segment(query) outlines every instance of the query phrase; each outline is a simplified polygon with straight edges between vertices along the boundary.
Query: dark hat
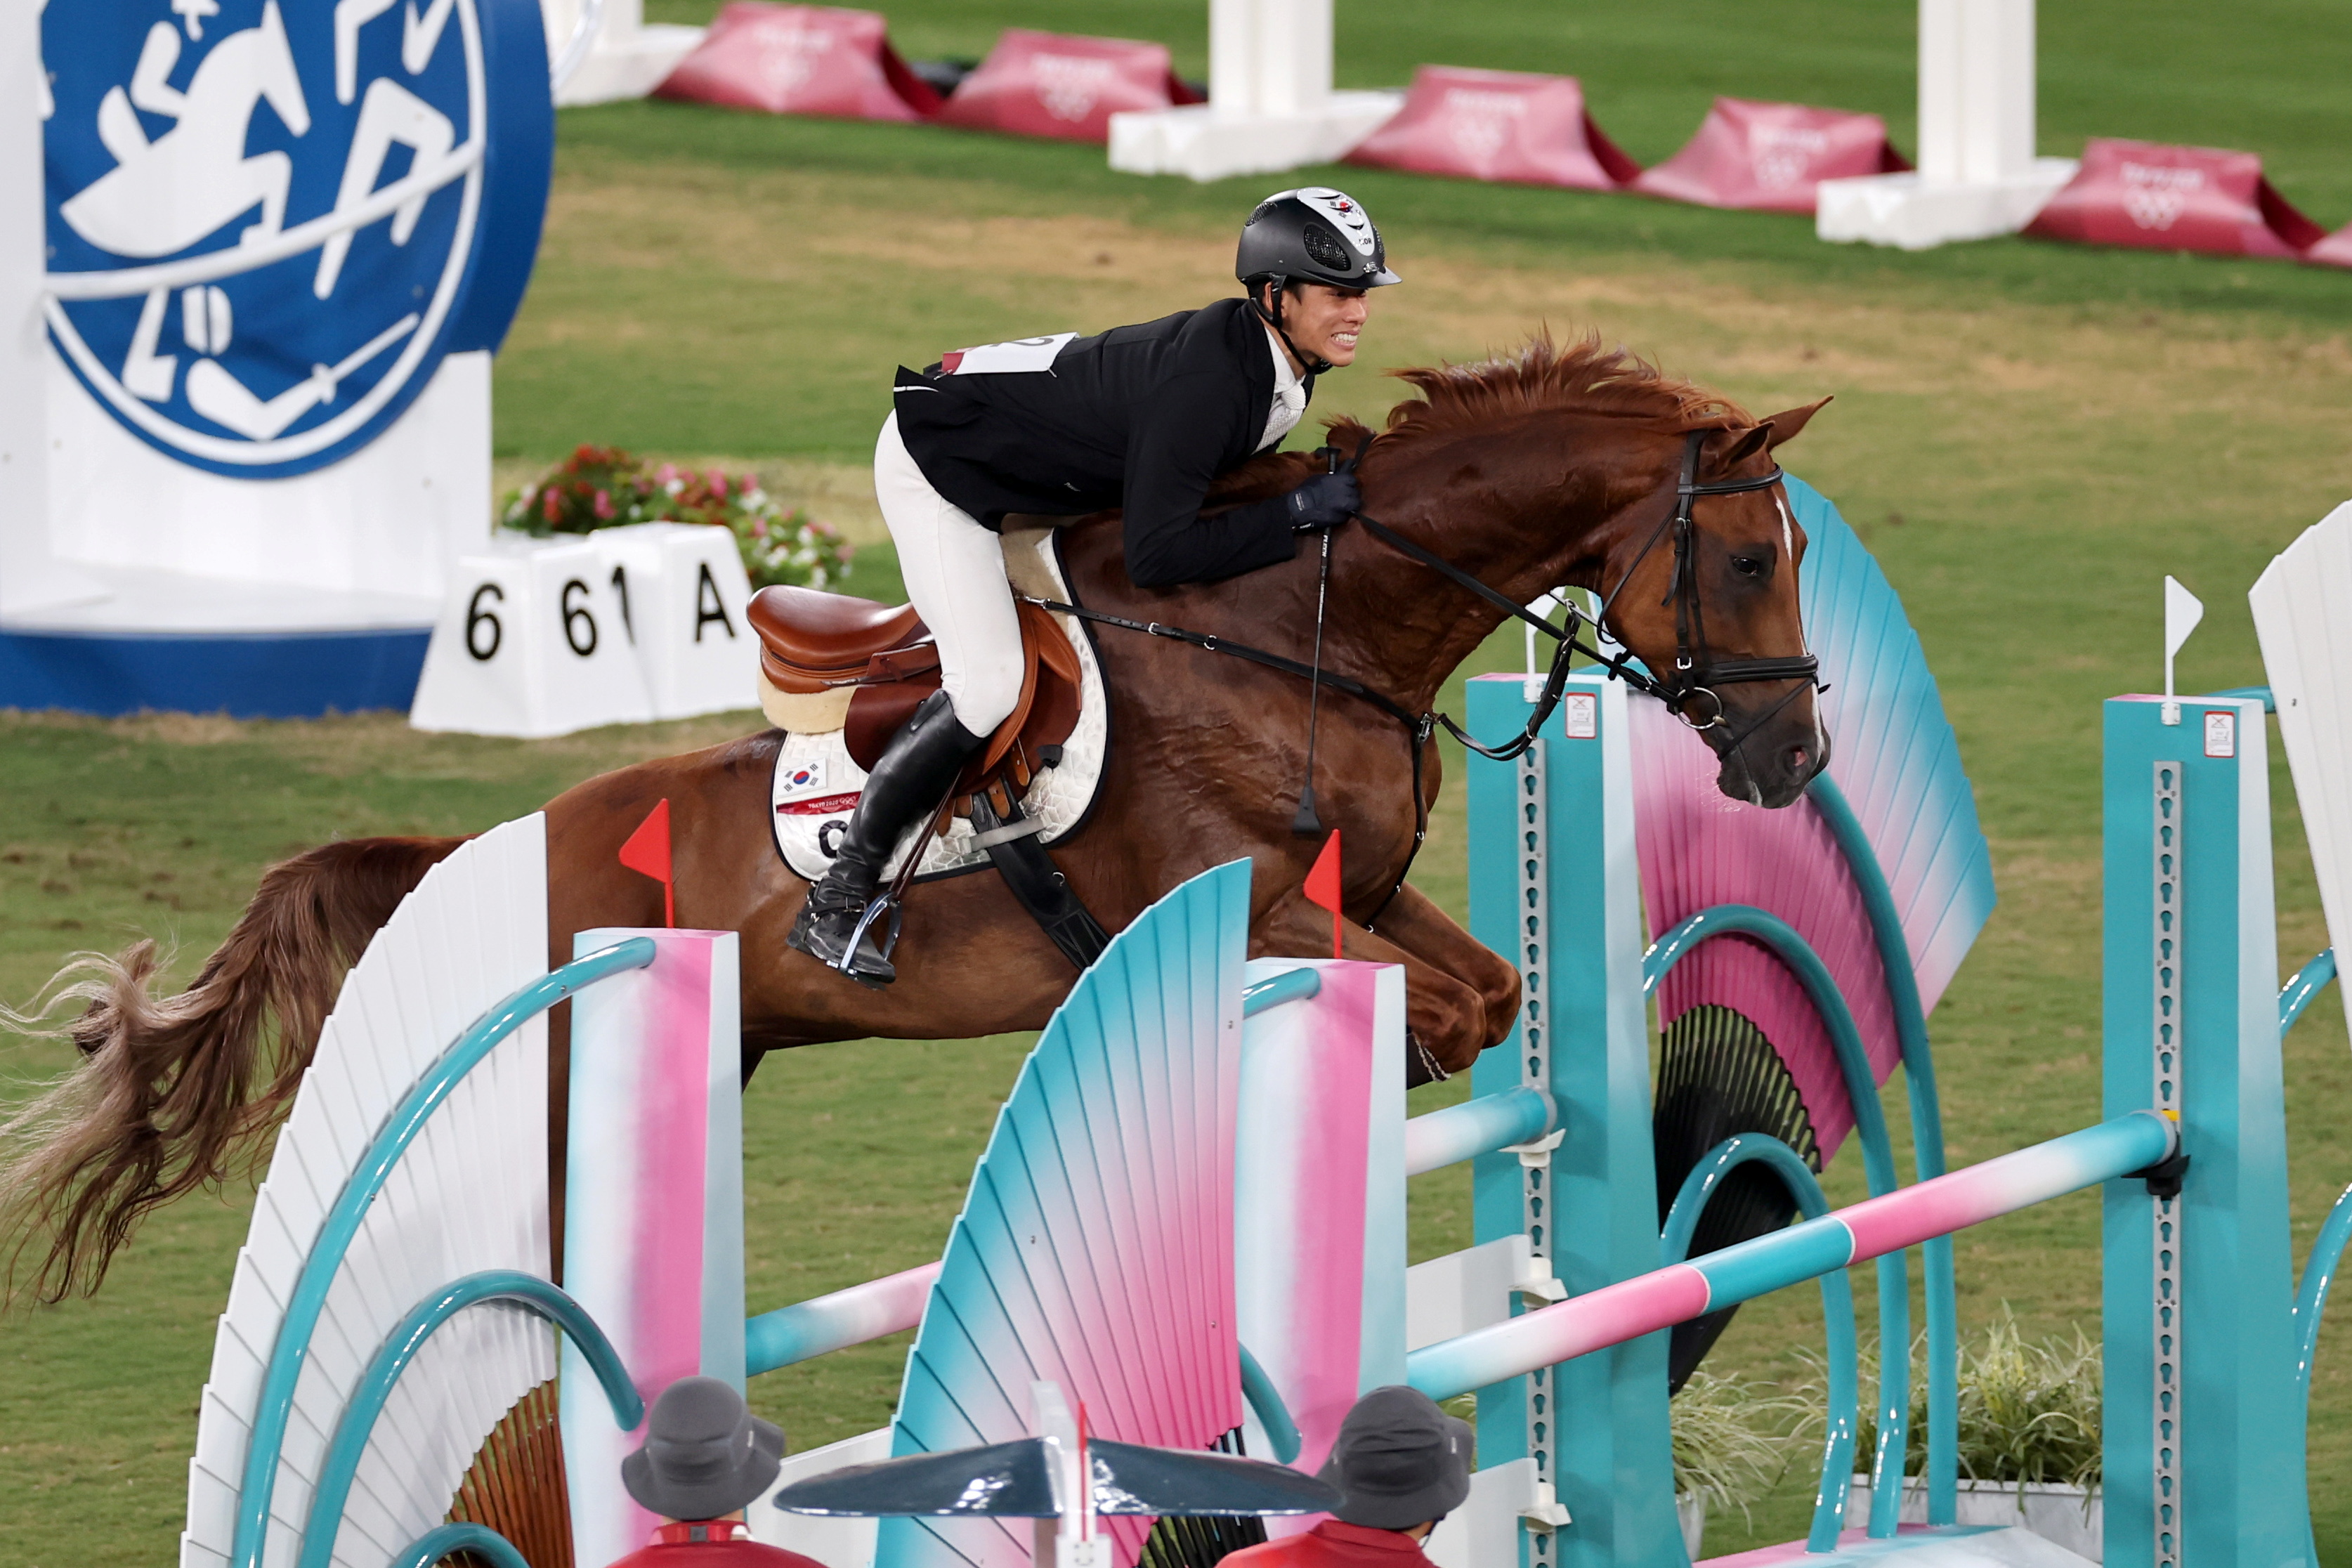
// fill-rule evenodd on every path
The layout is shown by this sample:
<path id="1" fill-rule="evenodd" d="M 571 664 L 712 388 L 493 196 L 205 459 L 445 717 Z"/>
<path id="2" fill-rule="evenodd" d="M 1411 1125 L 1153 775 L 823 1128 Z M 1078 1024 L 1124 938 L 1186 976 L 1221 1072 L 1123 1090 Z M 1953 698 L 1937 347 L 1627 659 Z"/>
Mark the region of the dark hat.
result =
<path id="1" fill-rule="evenodd" d="M 750 1415 L 741 1394 L 727 1383 L 711 1377 L 691 1376 L 675 1382 L 656 1400 L 647 1421 L 646 1444 L 622 1461 L 622 1478 L 628 1494 L 649 1511 L 679 1521 L 706 1521 L 721 1517 L 747 1505 L 776 1479 L 786 1444 L 781 1427 Z"/>
<path id="2" fill-rule="evenodd" d="M 1402 1530 L 1446 1516 L 1468 1498 L 1471 1483 L 1473 1433 L 1467 1423 L 1446 1415 L 1427 1395 L 1409 1387 L 1394 1384 L 1367 1393 L 1348 1413 L 1320 1477 L 1344 1494 L 1332 1516 L 1344 1522 L 1377 1529 Z"/>

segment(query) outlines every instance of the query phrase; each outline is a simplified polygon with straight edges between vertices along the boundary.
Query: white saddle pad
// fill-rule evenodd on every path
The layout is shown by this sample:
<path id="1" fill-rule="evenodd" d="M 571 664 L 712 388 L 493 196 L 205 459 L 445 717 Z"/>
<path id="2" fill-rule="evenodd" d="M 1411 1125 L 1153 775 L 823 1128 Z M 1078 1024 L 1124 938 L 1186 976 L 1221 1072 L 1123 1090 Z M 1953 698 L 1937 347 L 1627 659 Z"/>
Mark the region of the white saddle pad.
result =
<path id="1" fill-rule="evenodd" d="M 777 758 L 772 787 L 772 816 L 778 849 L 793 873 L 813 883 L 826 872 L 867 775 L 849 756 L 843 729 L 818 733 L 788 732 Z M 1024 816 L 1045 822 L 1039 842 L 1051 845 L 1084 818 L 1098 787 L 1108 737 L 1108 696 L 1092 644 L 1083 625 L 1069 616 L 1053 616 L 1076 654 L 1082 674 L 1082 704 L 1076 728 L 1064 743 L 1061 763 L 1040 771 L 1020 806 Z M 1050 530 L 1008 531 L 1003 542 L 1013 592 L 1068 602 L 1068 594 Z M 988 863 L 987 851 L 974 846 L 975 829 L 960 816 L 926 850 L 917 877 L 929 878 L 962 872 Z M 897 875 L 924 828 L 919 823 L 902 838 L 885 873 L 885 881 Z"/>

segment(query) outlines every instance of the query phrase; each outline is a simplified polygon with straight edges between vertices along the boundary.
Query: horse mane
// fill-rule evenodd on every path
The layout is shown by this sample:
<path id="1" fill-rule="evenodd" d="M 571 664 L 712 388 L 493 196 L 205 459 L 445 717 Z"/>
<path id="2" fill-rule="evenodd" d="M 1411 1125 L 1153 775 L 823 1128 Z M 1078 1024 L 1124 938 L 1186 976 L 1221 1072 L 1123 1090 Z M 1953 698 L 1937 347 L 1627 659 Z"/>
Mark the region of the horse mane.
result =
<path id="1" fill-rule="evenodd" d="M 1344 414 L 1325 421 L 1330 445 L 1350 454 L 1376 437 L 1389 453 L 1444 437 L 1475 432 L 1515 416 L 1543 410 L 1659 422 L 1677 430 L 1745 427 L 1756 422 L 1743 407 L 1727 397 L 1666 373 L 1622 345 L 1605 349 L 1596 331 L 1563 346 L 1547 330 L 1535 332 L 1516 353 L 1479 361 L 1390 371 L 1421 394 L 1392 406 L 1380 433 Z M 1213 488 L 1216 500 L 1241 500 L 1279 492 L 1301 481 L 1315 464 L 1310 453 L 1290 451 L 1263 454 L 1228 475 Z"/>
<path id="2" fill-rule="evenodd" d="M 1422 396 L 1399 403 L 1387 415 L 1385 435 L 1399 445 L 1480 428 L 1517 415 L 1546 410 L 1660 422 L 1682 431 L 1698 428 L 1731 428 L 1754 422 L 1738 404 L 1691 382 L 1672 376 L 1622 345 L 1605 349 L 1596 331 L 1563 347 L 1546 330 L 1534 333 L 1516 353 L 1480 362 L 1396 370 L 1389 374 L 1412 385 Z"/>

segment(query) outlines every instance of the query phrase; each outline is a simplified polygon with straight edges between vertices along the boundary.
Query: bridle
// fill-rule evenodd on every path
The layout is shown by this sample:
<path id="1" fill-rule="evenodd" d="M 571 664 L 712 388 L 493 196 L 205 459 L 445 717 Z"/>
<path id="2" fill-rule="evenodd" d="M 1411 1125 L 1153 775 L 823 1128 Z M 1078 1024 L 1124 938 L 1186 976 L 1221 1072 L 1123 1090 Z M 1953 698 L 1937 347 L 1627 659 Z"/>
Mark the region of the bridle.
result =
<path id="1" fill-rule="evenodd" d="M 1777 465 L 1762 476 L 1703 482 L 1696 478 L 1704 443 L 1711 429 L 1688 432 L 1672 511 L 1655 526 L 1597 611 L 1589 616 L 1573 604 L 1567 605 L 1564 625 L 1556 625 L 1360 511 L 1355 518 L 1371 535 L 1553 638 L 1558 646 L 1540 695 L 1521 733 L 1499 747 L 1485 746 L 1443 712 L 1432 716 L 1466 748 L 1493 761 L 1512 761 L 1528 750 L 1561 700 L 1573 657 L 1580 652 L 1612 678 L 1660 701 L 1696 731 L 1722 725 L 1726 710 L 1716 688 L 1736 684 L 1786 680 L 1800 683 L 1728 740 L 1735 750 L 1802 691 L 1818 686 L 1818 659 L 1810 653 L 1778 658 L 1716 659 L 1709 655 L 1697 577 L 1695 506 L 1696 498 L 1762 490 L 1781 483 L 1785 472 Z M 1606 637 L 1604 622 L 1615 602 L 1659 544 L 1671 536 L 1675 560 L 1664 604 L 1675 607 L 1676 647 L 1673 670 L 1663 679 L 1644 670 L 1623 647 L 1612 657 L 1579 639 L 1580 627 L 1588 624 Z M 1707 710 L 1696 719 L 1691 710 L 1703 700 Z"/>
<path id="2" fill-rule="evenodd" d="M 1603 600 L 1597 619 L 1604 618 L 1617 597 L 1667 530 L 1671 530 L 1675 560 L 1666 599 L 1675 607 L 1676 647 L 1674 672 L 1665 682 L 1650 682 L 1652 690 L 1694 730 L 1704 731 L 1722 723 L 1725 707 L 1714 688 L 1724 685 L 1786 680 L 1817 683 L 1818 659 L 1809 653 L 1789 658 L 1721 660 L 1709 658 L 1697 578 L 1695 501 L 1699 497 L 1748 492 L 1769 489 L 1782 482 L 1785 471 L 1776 463 L 1768 475 L 1701 483 L 1696 476 L 1706 429 L 1688 433 L 1673 513 L 1652 533 L 1614 590 Z M 1743 740 L 1805 687 L 1797 687 L 1738 738 Z M 1711 710 L 1703 721 L 1693 718 L 1689 709 L 1697 698 L 1705 698 Z"/>

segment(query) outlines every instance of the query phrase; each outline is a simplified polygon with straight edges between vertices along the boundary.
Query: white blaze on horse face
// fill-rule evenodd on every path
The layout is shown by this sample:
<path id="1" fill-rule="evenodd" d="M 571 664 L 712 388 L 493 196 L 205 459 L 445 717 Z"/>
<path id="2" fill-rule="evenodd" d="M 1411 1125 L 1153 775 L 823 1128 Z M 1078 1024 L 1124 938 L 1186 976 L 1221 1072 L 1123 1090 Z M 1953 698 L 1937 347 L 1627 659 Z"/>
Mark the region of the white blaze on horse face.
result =
<path id="1" fill-rule="evenodd" d="M 1781 489 L 1776 486 L 1771 492 L 1781 521 L 1784 553 L 1792 570 L 1795 565 L 1793 541 L 1793 519 Z"/>

